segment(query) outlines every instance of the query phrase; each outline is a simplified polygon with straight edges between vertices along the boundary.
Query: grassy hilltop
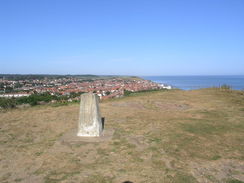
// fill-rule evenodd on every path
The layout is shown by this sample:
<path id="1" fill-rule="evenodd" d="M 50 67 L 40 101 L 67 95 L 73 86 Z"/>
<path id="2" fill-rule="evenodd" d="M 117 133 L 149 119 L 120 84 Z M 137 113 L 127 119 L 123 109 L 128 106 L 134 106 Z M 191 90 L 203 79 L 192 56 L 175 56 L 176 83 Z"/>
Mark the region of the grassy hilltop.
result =
<path id="1" fill-rule="evenodd" d="M 105 124 L 105 129 L 114 129 L 113 139 L 102 142 L 87 142 L 65 143 L 60 140 L 69 130 L 77 129 L 79 105 L 75 104 L 57 107 L 47 106 L 39 106 L 23 109 L 16 109 L 0 112 L 0 182 L 40 182 L 51 183 L 60 182 L 105 183 L 110 182 L 121 183 L 128 180 L 134 183 L 164 183 L 218 182 L 239 183 L 244 180 L 244 92 L 215 89 L 203 89 L 201 90 L 188 91 L 174 90 L 142 93 L 127 97 L 105 101 L 100 104 L 102 116 L 106 117 Z"/>

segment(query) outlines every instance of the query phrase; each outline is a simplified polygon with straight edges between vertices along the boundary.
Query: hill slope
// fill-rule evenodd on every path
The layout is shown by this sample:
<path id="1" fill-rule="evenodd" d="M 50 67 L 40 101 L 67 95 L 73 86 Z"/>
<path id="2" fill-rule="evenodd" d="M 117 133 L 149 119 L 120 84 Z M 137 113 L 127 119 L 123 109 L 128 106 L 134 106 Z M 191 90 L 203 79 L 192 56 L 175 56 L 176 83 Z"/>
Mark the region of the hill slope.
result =
<path id="1" fill-rule="evenodd" d="M 105 129 L 115 130 L 112 139 L 101 142 L 88 142 L 66 143 L 61 140 L 64 135 L 71 130 L 77 128 L 79 105 L 75 104 L 57 107 L 47 106 L 40 106 L 24 109 L 18 109 L 0 113 L 0 182 L 82 182 L 86 183 L 107 182 L 121 182 L 129 180 L 135 183 L 142 182 L 219 182 L 239 182 L 244 181 L 244 153 L 243 149 L 244 131 L 244 96 L 242 92 L 234 91 L 222 91 L 215 89 L 205 89 L 192 91 L 167 91 L 143 93 L 133 96 L 101 102 L 101 112 L 105 119 Z"/>

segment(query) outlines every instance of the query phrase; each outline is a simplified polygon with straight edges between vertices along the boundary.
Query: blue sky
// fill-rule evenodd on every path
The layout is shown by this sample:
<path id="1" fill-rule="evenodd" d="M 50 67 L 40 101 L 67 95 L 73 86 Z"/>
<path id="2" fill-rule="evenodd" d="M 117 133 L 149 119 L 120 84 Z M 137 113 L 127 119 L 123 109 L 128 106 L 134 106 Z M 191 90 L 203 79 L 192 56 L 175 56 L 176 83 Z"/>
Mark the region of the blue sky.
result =
<path id="1" fill-rule="evenodd" d="M 244 0 L 238 0 L 119 0 L 0 0 L 0 73 L 35 74 L 99 74 L 138 75 L 238 75 L 244 74 Z"/>

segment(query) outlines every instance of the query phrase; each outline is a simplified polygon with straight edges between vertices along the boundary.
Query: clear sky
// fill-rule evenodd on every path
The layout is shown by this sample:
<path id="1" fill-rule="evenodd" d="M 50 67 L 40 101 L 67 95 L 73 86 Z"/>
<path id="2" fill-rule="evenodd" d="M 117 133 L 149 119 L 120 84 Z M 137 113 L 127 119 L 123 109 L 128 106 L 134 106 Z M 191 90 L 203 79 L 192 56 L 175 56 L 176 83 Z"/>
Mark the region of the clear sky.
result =
<path id="1" fill-rule="evenodd" d="M 0 0 L 0 73 L 35 74 L 88 74 L 143 75 L 244 75 L 244 0 Z"/>

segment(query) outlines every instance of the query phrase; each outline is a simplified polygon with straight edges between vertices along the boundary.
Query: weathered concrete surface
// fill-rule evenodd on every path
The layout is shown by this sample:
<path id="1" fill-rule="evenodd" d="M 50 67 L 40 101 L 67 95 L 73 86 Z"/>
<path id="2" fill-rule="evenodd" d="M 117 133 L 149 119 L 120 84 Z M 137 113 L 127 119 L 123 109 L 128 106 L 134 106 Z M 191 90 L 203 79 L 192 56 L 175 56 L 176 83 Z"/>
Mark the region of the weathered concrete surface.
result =
<path id="1" fill-rule="evenodd" d="M 78 131 L 77 136 L 94 137 L 100 136 L 102 133 L 102 123 L 99 108 L 99 100 L 97 94 L 87 93 L 81 95 L 80 109 L 80 113 L 78 125 Z"/>

